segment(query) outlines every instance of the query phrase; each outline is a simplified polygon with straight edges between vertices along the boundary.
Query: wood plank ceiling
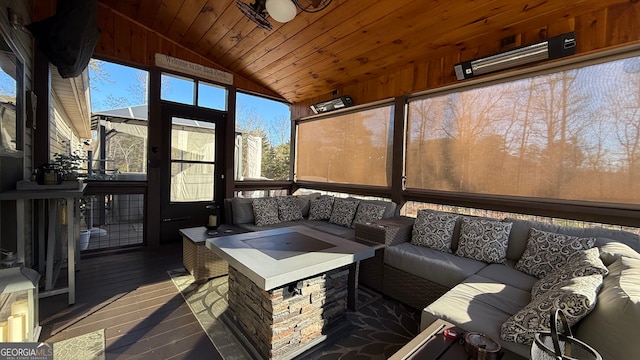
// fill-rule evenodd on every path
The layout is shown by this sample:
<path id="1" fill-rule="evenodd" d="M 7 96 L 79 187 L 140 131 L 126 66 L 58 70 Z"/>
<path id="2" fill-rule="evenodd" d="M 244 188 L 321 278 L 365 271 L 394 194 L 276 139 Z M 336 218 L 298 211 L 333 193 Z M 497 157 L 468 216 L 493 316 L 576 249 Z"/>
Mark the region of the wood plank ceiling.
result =
<path id="1" fill-rule="evenodd" d="M 574 0 L 570 1 L 522 0 L 334 0 L 325 10 L 315 13 L 299 12 L 293 20 L 284 24 L 269 19 L 274 28 L 270 31 L 262 29 L 243 15 L 232 0 L 99 0 L 101 4 L 215 62 L 223 67 L 279 94 L 285 99 L 293 103 L 328 94 L 335 88 L 367 80 L 394 69 L 406 67 L 432 54 L 457 52 L 474 53 L 466 50 L 480 47 L 479 41 L 490 39 L 495 43 L 484 47 L 496 51 L 501 38 L 608 6 L 634 0 Z M 242 0 L 250 4 L 254 0 Z"/>

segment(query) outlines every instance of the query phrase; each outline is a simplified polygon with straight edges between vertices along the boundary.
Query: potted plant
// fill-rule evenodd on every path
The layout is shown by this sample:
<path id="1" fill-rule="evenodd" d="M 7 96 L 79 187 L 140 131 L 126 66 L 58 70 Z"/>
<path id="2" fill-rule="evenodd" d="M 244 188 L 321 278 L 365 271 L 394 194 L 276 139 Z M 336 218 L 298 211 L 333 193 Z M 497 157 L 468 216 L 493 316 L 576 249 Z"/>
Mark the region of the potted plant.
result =
<path id="1" fill-rule="evenodd" d="M 82 164 L 84 160 L 79 154 L 78 152 L 74 152 L 70 154 L 56 153 L 55 155 L 54 153 L 52 165 L 60 172 L 65 182 L 66 181 L 77 181 L 79 176 L 82 169 Z"/>

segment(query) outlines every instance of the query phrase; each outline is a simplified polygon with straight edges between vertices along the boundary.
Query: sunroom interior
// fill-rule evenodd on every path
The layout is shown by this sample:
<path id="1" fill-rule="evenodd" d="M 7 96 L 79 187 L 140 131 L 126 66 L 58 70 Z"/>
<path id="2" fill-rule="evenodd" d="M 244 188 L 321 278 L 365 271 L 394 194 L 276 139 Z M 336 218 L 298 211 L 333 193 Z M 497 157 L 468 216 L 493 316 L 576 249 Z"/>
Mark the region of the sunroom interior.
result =
<path id="1" fill-rule="evenodd" d="M 415 218 L 423 210 L 491 218 L 514 218 L 576 228 L 594 227 L 640 235 L 639 165 L 640 161 L 640 4 L 631 0 L 587 0 L 575 2 L 478 1 L 296 1 L 296 15 L 288 22 L 279 22 L 261 7 L 266 1 L 165 0 L 148 1 L 6 0 L 0 10 L 0 33 L 3 37 L 0 67 L 9 81 L 1 84 L 0 224 L 2 259 L 11 251 L 26 268 L 43 269 L 46 230 L 39 223 L 45 202 L 27 201 L 21 208 L 15 198 L 1 196 L 11 192 L 59 154 L 80 154 L 83 192 L 78 206 L 83 220 L 73 232 L 88 231 L 92 238 L 76 259 L 75 304 L 70 305 L 68 293 L 40 298 L 41 342 L 56 342 L 105 327 L 105 357 L 208 358 L 203 353 L 224 359 L 223 351 L 190 314 L 179 340 L 169 340 L 171 331 L 150 330 L 173 316 L 155 315 L 188 310 L 166 272 L 183 266 L 183 229 L 204 226 L 215 213 L 217 225 L 232 224 L 226 203 L 233 198 L 272 197 L 307 194 L 396 203 L 396 217 Z M 64 45 L 81 38 L 63 27 L 49 38 L 37 38 L 27 25 L 46 19 L 68 20 L 87 5 L 92 11 L 84 25 L 100 31 L 84 61 L 111 63 L 145 73 L 144 103 L 97 111 L 92 105 L 94 67 L 88 65 L 73 76 L 64 76 L 45 49 L 49 41 Z M 474 60 L 525 48 L 564 35 L 573 40 L 569 53 L 465 77 L 456 66 Z M 289 107 L 280 147 L 245 126 L 240 98 L 267 116 L 262 100 Z M 141 319 L 124 327 L 94 318 L 112 304 Z M 312 105 L 347 96 L 354 103 L 347 107 L 315 114 Z M 129 145 L 127 168 L 114 172 L 113 147 Z M 173 80 L 186 83 L 187 101 L 170 98 L 165 84 Z M 146 313 L 133 297 L 155 291 L 162 293 Z M 248 6 L 264 16 L 252 21 L 245 11 Z M 57 280 L 69 287 L 64 269 Z M 174 85 L 174 94 L 185 95 L 183 88 Z M 114 272 L 103 279 L 102 268 Z M 191 148 L 178 139 L 189 138 Z"/>

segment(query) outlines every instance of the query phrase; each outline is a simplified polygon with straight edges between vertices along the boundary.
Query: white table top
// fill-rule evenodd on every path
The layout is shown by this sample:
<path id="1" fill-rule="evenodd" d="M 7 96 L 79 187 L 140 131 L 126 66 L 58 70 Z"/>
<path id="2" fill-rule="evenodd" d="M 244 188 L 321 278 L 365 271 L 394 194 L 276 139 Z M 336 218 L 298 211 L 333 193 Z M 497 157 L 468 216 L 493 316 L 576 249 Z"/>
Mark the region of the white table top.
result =
<path id="1" fill-rule="evenodd" d="M 374 256 L 374 248 L 320 231 L 303 226 L 288 227 L 247 233 L 207 239 L 206 246 L 264 290 L 269 290 L 368 258 Z M 297 236 L 311 242 L 320 249 L 304 252 L 282 250 L 291 239 Z M 254 247 L 257 243 L 268 244 L 275 243 L 275 247 L 280 247 L 280 250 L 260 250 Z M 278 239 L 285 239 L 282 243 L 278 245 Z"/>

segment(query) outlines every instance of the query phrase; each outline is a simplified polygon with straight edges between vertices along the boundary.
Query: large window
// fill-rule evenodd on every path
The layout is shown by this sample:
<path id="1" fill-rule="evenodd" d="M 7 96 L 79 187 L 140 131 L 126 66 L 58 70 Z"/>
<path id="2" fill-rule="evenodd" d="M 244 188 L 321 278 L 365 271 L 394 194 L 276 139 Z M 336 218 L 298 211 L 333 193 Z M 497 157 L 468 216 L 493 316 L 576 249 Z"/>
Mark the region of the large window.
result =
<path id="1" fill-rule="evenodd" d="M 105 180 L 113 179 L 118 180 L 146 180 L 147 163 L 146 159 L 148 116 L 148 99 L 149 75 L 147 71 L 96 59 L 92 59 L 89 64 L 90 88 L 93 126 L 92 141 L 83 147 L 83 152 L 88 156 L 91 150 L 91 171 L 90 178 Z"/>
<path id="2" fill-rule="evenodd" d="M 624 59 L 510 82 L 411 101 L 409 105 L 406 165 L 406 185 L 410 188 L 576 200 L 640 204 L 640 56 Z"/>
<path id="3" fill-rule="evenodd" d="M 393 124 L 392 116 L 393 112 L 393 106 L 386 106 L 322 119 L 306 121 L 299 124 L 297 138 L 296 171 L 297 180 L 379 186 L 390 186 Z"/>
<path id="4" fill-rule="evenodd" d="M 239 181 L 246 180 L 289 180 L 290 170 L 290 145 L 291 123 L 289 106 L 285 103 L 243 93 L 237 93 L 236 116 L 235 171 L 235 179 Z"/>

